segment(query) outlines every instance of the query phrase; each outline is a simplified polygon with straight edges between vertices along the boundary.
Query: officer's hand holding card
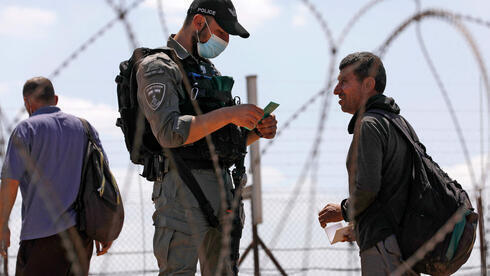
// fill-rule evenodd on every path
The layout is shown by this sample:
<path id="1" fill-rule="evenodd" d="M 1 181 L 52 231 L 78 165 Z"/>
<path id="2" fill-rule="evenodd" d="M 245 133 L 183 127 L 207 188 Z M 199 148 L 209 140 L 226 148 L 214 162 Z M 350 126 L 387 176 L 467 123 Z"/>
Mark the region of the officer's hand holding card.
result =
<path id="1" fill-rule="evenodd" d="M 271 114 L 279 105 L 279 104 L 272 102 L 270 102 L 264 109 L 264 116 L 262 120 L 260 120 L 256 128 L 257 131 L 259 135 L 260 136 L 267 139 L 271 139 L 275 137 L 277 128 L 277 121 L 275 115 Z"/>

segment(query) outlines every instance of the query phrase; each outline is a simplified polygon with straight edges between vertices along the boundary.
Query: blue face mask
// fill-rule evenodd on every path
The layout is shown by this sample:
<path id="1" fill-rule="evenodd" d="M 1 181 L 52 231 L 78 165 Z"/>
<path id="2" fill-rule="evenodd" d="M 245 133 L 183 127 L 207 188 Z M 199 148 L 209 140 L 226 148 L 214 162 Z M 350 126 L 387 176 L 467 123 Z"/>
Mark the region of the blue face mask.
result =
<path id="1" fill-rule="evenodd" d="M 213 34 L 210 29 L 207 23 L 207 21 L 205 21 L 205 23 L 208 29 L 211 34 L 211 38 L 206 42 L 202 44 L 199 40 L 199 33 L 197 37 L 198 38 L 197 49 L 199 55 L 204 58 L 213 58 L 217 56 L 222 53 L 229 43 L 227 42 Z"/>

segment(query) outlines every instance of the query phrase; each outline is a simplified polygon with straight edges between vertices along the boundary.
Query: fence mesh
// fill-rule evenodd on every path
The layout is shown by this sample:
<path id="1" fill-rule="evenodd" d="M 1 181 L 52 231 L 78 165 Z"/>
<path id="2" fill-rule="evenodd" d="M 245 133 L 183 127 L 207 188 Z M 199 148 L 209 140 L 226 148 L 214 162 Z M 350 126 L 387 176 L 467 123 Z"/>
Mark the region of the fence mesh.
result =
<path id="1" fill-rule="evenodd" d="M 276 159 L 274 165 L 282 169 L 280 180 L 286 184 L 263 189 L 264 222 L 258 226 L 259 235 L 275 256 L 288 275 L 360 275 L 360 261 L 357 244 L 344 243 L 333 246 L 329 244 L 325 232 L 317 223 L 317 212 L 328 202 L 340 202 L 346 195 L 346 187 L 330 190 L 320 188 L 325 181 L 333 181 L 347 185 L 347 176 L 345 170 L 339 170 L 347 152 L 341 147 L 332 147 L 345 129 L 339 126 L 328 126 L 332 90 L 339 51 L 352 28 L 372 9 L 380 5 L 382 0 L 366 1 L 340 31 L 337 40 L 334 36 L 337 30 L 330 29 L 329 23 L 317 1 L 300 0 L 316 21 L 327 42 L 328 61 L 322 62 L 327 67 L 323 88 L 309 94 L 296 109 L 285 111 L 276 139 L 262 143 L 263 164 L 270 166 L 268 156 L 285 156 L 279 163 Z M 466 28 L 466 24 L 474 24 L 484 28 L 490 28 L 490 21 L 469 15 L 437 8 L 421 9 L 419 1 L 413 1 L 418 7 L 396 26 L 388 38 L 380 43 L 376 52 L 383 56 L 403 32 L 412 24 L 417 24 L 417 37 L 425 59 L 445 101 L 448 111 L 439 110 L 449 114 L 470 175 L 472 189 L 468 190 L 471 199 L 483 199 L 484 222 L 488 219 L 487 192 L 484 185 L 489 168 L 490 157 L 482 162 L 480 175 L 474 167 L 468 148 L 468 144 L 484 141 L 484 137 L 479 140 L 466 139 L 464 133 L 476 130 L 468 130 L 459 120 L 457 115 L 462 113 L 451 101 L 444 83 L 425 46 L 419 23 L 427 19 L 432 19 L 449 22 L 469 45 L 482 78 L 482 109 L 466 111 L 474 114 L 480 114 L 483 123 L 490 116 L 490 90 L 482 47 Z M 115 172 L 122 191 L 125 206 L 126 220 L 122 233 L 107 255 L 101 258 L 92 257 L 91 275 L 154 275 L 159 271 L 152 251 L 153 237 L 152 215 L 155 210 L 150 199 L 152 184 L 138 176 L 140 169 L 128 164 L 128 169 Z M 78 47 L 50 74 L 50 78 L 61 78 L 64 70 L 78 59 L 83 59 L 83 53 L 120 22 L 125 30 L 130 47 L 135 48 L 138 44 L 129 14 L 138 8 L 144 1 L 137 0 L 125 5 L 125 0 L 118 3 L 107 0 L 107 5 L 116 15 Z M 15 126 L 25 115 L 20 107 L 3 106 L 0 102 L 0 160 L 2 164 L 7 138 Z M 12 233 L 8 257 L 7 273 L 14 275 L 16 256 L 19 243 L 21 205 L 19 196 L 12 212 L 9 226 Z M 469 260 L 457 274 L 463 275 L 473 275 L 481 272 L 481 252 L 480 237 L 479 236 Z M 261 275 L 279 275 L 278 271 L 261 249 L 259 258 Z M 168 1 L 157 0 L 157 14 L 164 36 L 169 33 L 165 11 Z M 241 243 L 241 252 L 252 242 L 251 219 L 248 215 Z M 250 254 L 240 266 L 241 275 L 254 274 L 253 258 Z M 277 182 L 277 172 L 270 170 L 262 174 L 265 188 L 268 181 Z M 296 130 L 303 128 L 306 134 L 300 138 L 287 136 L 293 126 Z M 300 116 L 311 116 L 317 124 L 299 125 Z M 110 160 L 129 159 L 125 152 L 118 152 L 116 157 L 109 156 Z M 454 132 L 450 127 L 438 129 L 434 127 L 430 129 L 441 133 Z M 450 158 L 455 153 L 450 149 L 446 149 L 439 154 Z M 250 214 L 250 201 L 245 201 L 245 211 Z M 488 132 L 490 128 L 482 123 L 480 132 Z M 122 145 L 124 141 L 120 138 L 108 142 Z M 482 160 L 488 154 L 482 146 Z M 444 143 L 444 139 L 439 138 L 438 142 Z M 296 160 L 288 159 L 293 154 Z M 9 116 L 2 110 L 8 110 Z M 4 259 L 0 263 L 4 268 Z M 484 231 L 486 238 L 489 233 Z"/>

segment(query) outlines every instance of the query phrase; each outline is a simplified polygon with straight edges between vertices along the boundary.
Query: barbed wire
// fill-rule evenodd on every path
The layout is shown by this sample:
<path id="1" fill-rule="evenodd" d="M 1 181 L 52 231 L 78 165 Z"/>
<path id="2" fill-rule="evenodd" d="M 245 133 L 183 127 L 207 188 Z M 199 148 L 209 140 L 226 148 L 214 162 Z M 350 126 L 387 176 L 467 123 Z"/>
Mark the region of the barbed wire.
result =
<path id="1" fill-rule="evenodd" d="M 341 32 L 338 40 L 337 41 L 337 45 L 340 47 L 343 43 L 345 39 L 345 38 L 352 28 L 359 20 L 362 17 L 371 9 L 376 5 L 384 1 L 385 0 L 373 0 L 369 2 L 365 5 L 366 6 L 361 7 L 351 18 L 345 26 L 343 30 Z"/>
<path id="2" fill-rule="evenodd" d="M 454 230 L 454 226 L 461 220 L 466 211 L 464 206 L 457 209 L 447 222 L 436 232 L 432 238 L 427 241 L 411 256 L 399 266 L 397 268 L 391 275 L 396 276 L 400 276 L 411 269 L 417 262 L 423 259 L 425 255 L 433 250 L 435 246 L 444 240 L 447 234 L 448 234 Z"/>
<path id="3" fill-rule="evenodd" d="M 163 0 L 156 0 L 157 4 L 158 17 L 162 28 L 164 38 L 170 37 L 169 36 L 169 31 L 166 23 L 163 5 Z"/>
<path id="4" fill-rule="evenodd" d="M 329 45 L 330 50 L 329 55 L 329 63 L 325 80 L 325 87 L 318 95 L 318 97 L 323 96 L 323 101 L 321 105 L 321 110 L 318 123 L 316 137 L 309 154 L 303 167 L 293 192 L 288 200 L 288 208 L 284 209 L 281 215 L 281 218 L 274 231 L 273 237 L 270 242 L 273 248 L 279 240 L 285 226 L 291 213 L 289 210 L 294 208 L 297 200 L 298 192 L 304 184 L 306 179 L 307 174 L 311 171 L 311 183 L 310 204 L 314 202 L 313 198 L 315 189 L 317 182 L 316 171 L 312 169 L 315 165 L 320 155 L 320 150 L 322 143 L 322 139 L 330 104 L 331 93 L 328 93 L 333 85 L 334 78 L 333 77 L 338 47 L 335 43 L 327 23 L 318 10 L 313 4 L 306 0 L 301 0 L 309 9 L 313 14 L 321 27 Z M 305 246 L 311 243 L 312 236 L 308 233 L 312 230 L 307 228 L 305 236 Z M 309 253 L 303 254 L 303 265 L 309 264 Z M 309 209 L 305 217 L 307 219 L 312 217 L 310 215 L 312 208 Z M 294 113 L 292 118 L 296 118 L 298 113 Z M 304 104 L 300 109 L 306 108 Z M 311 102 L 311 98 L 307 103 Z M 313 225 L 306 224 L 311 227 Z"/>
<path id="5" fill-rule="evenodd" d="M 118 16 L 114 18 L 107 23 L 78 47 L 57 67 L 54 70 L 48 77 L 51 80 L 59 76 L 60 73 L 64 70 L 75 60 L 93 44 L 100 38 L 109 30 L 120 20 L 124 23 L 131 45 L 137 45 L 135 38 L 130 25 L 125 18 L 129 12 L 139 6 L 139 5 L 146 0 L 137 0 L 132 3 L 129 7 L 125 9 L 119 8 L 110 0 L 105 0 L 112 8 L 117 9 Z M 25 110 L 22 106 L 19 110 L 17 114 L 9 124 L 7 124 L 6 132 L 11 132 L 14 126 L 18 124 L 25 114 Z M 0 119 L 6 120 L 5 116 L 2 117 Z"/>
<path id="6" fill-rule="evenodd" d="M 400 33 L 404 30 L 411 24 L 415 22 L 419 22 L 420 20 L 433 17 L 438 18 L 450 23 L 453 26 L 462 34 L 469 46 L 477 62 L 482 77 L 486 92 L 487 101 L 487 113 L 490 118 L 490 85 L 485 64 L 475 41 L 470 33 L 454 14 L 448 11 L 439 9 L 429 9 L 417 13 L 406 20 L 399 26 L 394 31 L 377 50 L 382 57 L 393 40 L 400 35 Z M 462 143 L 461 145 L 465 154 L 465 158 L 469 169 L 473 175 L 471 176 L 474 187 L 476 185 L 476 178 L 473 173 L 472 164 L 468 153 L 465 149 L 465 144 Z M 459 139 L 464 142 L 461 138 L 463 135 L 460 129 L 456 126 L 458 133 Z M 490 151 L 488 155 L 486 168 L 490 166 Z M 485 182 L 488 172 L 485 171 L 485 173 L 482 177 L 482 183 Z M 442 82 L 439 77 L 438 85 L 441 89 Z M 447 107 L 452 110 L 452 105 Z M 438 72 L 433 73 L 435 77 Z M 453 116 L 454 111 L 452 111 L 451 116 Z M 490 138 L 490 132 L 489 134 L 489 140 Z"/>
<path id="7" fill-rule="evenodd" d="M 125 9 L 119 9 L 118 15 L 107 23 L 86 41 L 79 46 L 50 74 L 48 78 L 51 79 L 55 78 L 75 60 L 90 46 L 100 38 L 119 21 L 124 19 L 130 11 L 134 10 L 137 7 L 146 0 L 136 0 Z M 112 1 L 107 0 L 110 6 L 116 7 L 114 4 L 111 5 Z M 130 40 L 133 41 L 134 39 L 134 35 L 132 38 L 130 34 Z"/>
<path id="8" fill-rule="evenodd" d="M 122 1 L 120 7 L 114 4 L 112 0 L 106 0 L 106 2 L 114 11 L 117 15 L 119 20 L 123 25 L 126 31 L 126 33 L 128 37 L 130 49 L 134 49 L 137 48 L 138 44 L 136 37 L 132 28 L 126 17 L 127 17 L 127 10 L 124 10 L 124 4 Z"/>
<path id="9" fill-rule="evenodd" d="M 466 40 L 470 45 L 475 56 L 480 70 L 486 81 L 487 93 L 487 98 L 490 104 L 490 92 L 488 84 L 488 79 L 486 75 L 486 69 L 477 46 L 469 32 L 459 20 L 459 18 L 447 11 L 430 9 L 429 10 L 417 12 L 397 28 L 395 30 L 382 45 L 379 49 L 380 57 L 384 54 L 388 45 L 410 24 L 416 21 L 419 26 L 420 20 L 426 17 L 434 17 L 446 20 L 456 27 L 463 35 Z M 465 210 L 461 207 L 453 215 L 434 236 L 430 239 L 402 264 L 395 271 L 392 275 L 401 275 L 410 269 L 438 244 L 442 241 L 447 234 L 453 231 L 455 224 L 459 222 Z M 462 132 L 459 125 L 457 118 L 454 113 L 452 105 L 447 92 L 431 59 L 426 48 L 418 25 L 417 35 L 420 47 L 434 77 L 442 93 L 456 129 L 464 153 L 473 187 L 477 190 L 477 183 L 473 168 Z M 477 194 L 477 203 L 482 194 Z M 482 185 L 485 178 L 486 177 L 482 176 Z M 420 7 L 419 3 L 417 1 L 417 7 Z M 483 211 L 479 210 L 480 214 Z"/>
<path id="10" fill-rule="evenodd" d="M 320 154 L 320 144 L 324 139 L 321 138 L 324 131 L 324 126 L 327 119 L 326 115 L 330 104 L 328 91 L 334 79 L 330 77 L 333 73 L 333 69 L 331 69 L 327 78 L 325 89 L 315 94 L 309 99 L 291 116 L 287 119 L 282 127 L 278 132 L 276 136 L 276 140 L 271 140 L 262 150 L 262 154 L 266 153 L 269 147 L 271 147 L 277 139 L 297 118 L 320 98 L 324 96 L 320 116 L 320 121 L 317 127 L 318 132 L 315 137 L 316 141 L 309 154 L 301 173 L 297 183 L 303 182 L 310 171 L 312 179 L 316 179 L 316 170 L 313 169 L 317 164 Z M 118 7 L 110 0 L 106 0 L 111 7 L 118 13 L 118 17 L 108 23 L 84 44 L 76 49 L 81 51 L 76 54 L 74 53 L 66 60 L 52 73 L 51 77 L 56 77 L 74 60 L 93 43 L 100 37 L 118 21 L 124 23 L 130 44 L 136 41 L 130 24 L 127 20 L 126 15 L 129 9 L 123 11 L 122 6 Z M 301 0 L 312 12 L 318 20 L 326 37 L 330 44 L 329 48 L 332 56 L 334 56 L 348 33 L 352 27 L 359 19 L 363 15 L 373 6 L 383 1 L 381 0 L 375 0 L 370 2 L 362 8 L 356 14 L 349 22 L 340 36 L 336 45 L 327 24 L 322 18 L 319 10 L 307 0 Z M 488 27 L 490 26 L 489 22 L 472 16 L 453 14 L 454 18 L 458 18 Z M 159 16 L 163 31 L 168 33 L 164 18 L 161 0 L 157 0 Z M 6 119 L 0 111 L 0 148 L 2 145 L 2 120 Z M 21 117 L 25 114 L 21 113 L 13 120 L 12 125 L 18 122 L 17 117 Z M 313 270 L 316 268 L 300 268 L 298 274 L 306 270 Z M 332 58 L 330 67 L 334 69 L 335 60 L 336 59 Z M 132 6 L 139 3 L 143 1 L 135 1 Z M 485 85 L 488 93 L 488 80 Z M 454 113 L 454 109 L 450 109 L 449 113 Z M 312 184 L 311 189 L 314 189 L 316 184 Z M 136 47 L 136 43 L 130 45 Z M 132 171 L 129 167 L 127 172 Z M 293 204 L 290 208 L 295 208 Z M 2 154 L 0 149 L 0 158 Z M 481 178 L 485 179 L 483 174 Z M 11 126 L 7 129 L 11 130 Z M 301 189 L 300 185 L 297 189 Z M 415 21 L 422 19 L 420 18 Z"/>
<path id="11" fill-rule="evenodd" d="M 137 7 L 143 1 L 141 0 L 136 1 L 127 9 L 118 8 L 111 0 L 107 0 L 108 5 L 114 9 L 119 16 L 110 21 L 105 25 L 72 53 L 69 58 L 62 62 L 60 66 L 55 69 L 49 78 L 52 79 L 59 75 L 65 68 L 92 44 L 114 25 L 118 20 L 122 21 L 126 28 L 127 33 L 132 46 L 137 46 L 135 38 L 130 25 L 125 18 L 126 14 L 131 10 Z M 74 266 L 72 268 L 74 273 L 78 275 L 81 270 L 75 256 L 76 247 L 78 242 L 73 243 L 72 239 L 64 232 L 59 233 L 62 240 L 62 245 L 67 252 L 67 257 Z M 55 220 L 55 211 L 52 203 L 53 201 L 43 189 L 38 189 L 41 195 L 50 216 Z M 43 172 L 39 171 L 32 157 L 25 154 L 23 156 L 25 162 L 30 169 L 28 171 L 35 171 L 42 176 Z M 7 132 L 11 132 L 13 128 L 24 114 L 24 107 L 18 113 L 12 122 L 7 128 Z M 1 160 L 3 157 L 4 142 L 2 129 L 0 128 L 0 155 Z M 0 123 L 5 119 L 0 108 Z M 25 153 L 21 149 L 20 153 Z M 109 259 L 105 258 L 104 261 Z M 44 187 L 48 187 L 45 184 Z"/>
<path id="12" fill-rule="evenodd" d="M 469 171 L 471 183 L 475 188 L 477 185 L 475 174 L 468 148 L 467 144 L 464 137 L 459 121 L 454 111 L 454 107 L 448 93 L 440 76 L 433 62 L 427 49 L 423 38 L 421 33 L 420 26 L 420 22 L 417 22 L 416 27 L 416 34 L 418 42 L 424 57 L 435 80 L 440 90 L 447 107 L 455 128 L 460 144 L 462 148 L 464 157 Z"/>

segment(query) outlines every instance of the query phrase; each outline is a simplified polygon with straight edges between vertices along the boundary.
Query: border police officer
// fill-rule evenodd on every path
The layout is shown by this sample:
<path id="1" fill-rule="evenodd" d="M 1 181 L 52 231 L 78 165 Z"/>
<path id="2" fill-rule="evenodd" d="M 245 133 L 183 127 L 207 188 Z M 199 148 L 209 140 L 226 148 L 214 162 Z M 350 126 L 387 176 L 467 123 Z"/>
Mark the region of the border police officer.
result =
<path id="1" fill-rule="evenodd" d="M 190 7 L 184 23 L 179 32 L 168 39 L 167 47 L 174 51 L 174 55 L 161 52 L 144 57 L 136 67 L 137 99 L 141 110 L 149 123 L 152 133 L 163 148 L 172 148 L 186 163 L 217 215 L 223 213 L 220 193 L 220 189 L 224 188 L 228 209 L 233 199 L 233 188 L 229 168 L 239 159 L 244 157 L 247 146 L 262 137 L 269 139 L 275 137 L 277 122 L 274 115 L 261 120 L 264 114 L 263 110 L 253 104 L 241 104 L 231 96 L 233 78 L 222 76 L 208 59 L 218 56 L 228 45 L 230 35 L 238 35 L 246 39 L 250 35 L 238 21 L 234 6 L 230 0 L 194 0 Z M 177 169 L 165 162 L 163 179 L 155 181 L 152 196 L 156 210 L 153 216 L 155 230 L 153 247 L 160 271 L 160 275 L 172 275 L 176 274 L 191 275 L 195 274 L 198 259 L 202 275 L 215 275 L 220 255 L 222 235 L 221 228 L 211 227 L 199 206 L 198 202 L 179 176 Z M 217 176 L 211 158 L 211 153 L 205 138 L 210 134 L 219 159 L 222 175 Z M 223 272 L 228 275 L 236 273 L 228 261 Z M 224 183 L 224 187 L 218 187 L 220 182 Z M 196 111 L 196 103 L 199 107 L 200 111 Z M 249 132 L 244 127 L 255 130 Z"/>

